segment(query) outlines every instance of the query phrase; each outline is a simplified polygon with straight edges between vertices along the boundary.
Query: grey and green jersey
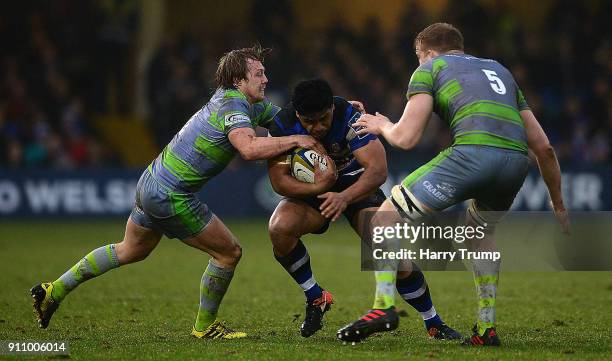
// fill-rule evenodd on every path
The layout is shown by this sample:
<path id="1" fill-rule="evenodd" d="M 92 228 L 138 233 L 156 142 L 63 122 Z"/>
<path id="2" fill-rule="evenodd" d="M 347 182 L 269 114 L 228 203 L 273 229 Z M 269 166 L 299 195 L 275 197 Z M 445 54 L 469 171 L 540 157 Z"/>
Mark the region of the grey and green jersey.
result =
<path id="1" fill-rule="evenodd" d="M 528 104 L 510 72 L 495 60 L 478 58 L 465 54 L 446 54 L 437 57 L 417 68 L 410 80 L 407 94 L 408 98 L 419 93 L 426 93 L 434 96 L 434 111 L 450 126 L 453 138 L 453 145 L 469 144 L 476 145 L 484 145 L 527 152 L 527 142 L 525 129 L 519 111 L 528 109 Z"/>
<path id="2" fill-rule="evenodd" d="M 209 180 L 223 170 L 235 156 L 237 151 L 229 141 L 228 134 L 235 129 L 245 127 L 254 128 L 258 126 L 268 127 L 271 120 L 280 109 L 267 100 L 254 104 L 250 104 L 242 93 L 234 89 L 223 89 L 219 88 L 214 94 L 208 103 L 193 115 L 149 167 L 149 170 L 155 179 L 171 191 L 178 192 L 196 192 Z"/>

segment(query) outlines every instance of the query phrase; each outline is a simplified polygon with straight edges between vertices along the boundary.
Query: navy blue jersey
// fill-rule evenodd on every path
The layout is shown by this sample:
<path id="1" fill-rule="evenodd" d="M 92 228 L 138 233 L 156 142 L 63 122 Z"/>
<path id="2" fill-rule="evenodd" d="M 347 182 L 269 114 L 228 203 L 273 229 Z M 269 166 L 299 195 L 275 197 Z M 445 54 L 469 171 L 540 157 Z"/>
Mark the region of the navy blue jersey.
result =
<path id="1" fill-rule="evenodd" d="M 357 135 L 353 125 L 361 115 L 353 106 L 344 99 L 340 97 L 334 97 L 333 101 L 335 106 L 330 130 L 321 141 L 329 155 L 335 163 L 339 176 L 359 173 L 363 168 L 355 158 L 353 152 L 369 143 L 371 141 L 376 139 L 376 136 L 371 134 Z M 272 136 L 308 135 L 308 133 L 302 125 L 296 115 L 295 109 L 290 102 L 287 106 L 277 113 L 270 124 L 269 133 Z"/>

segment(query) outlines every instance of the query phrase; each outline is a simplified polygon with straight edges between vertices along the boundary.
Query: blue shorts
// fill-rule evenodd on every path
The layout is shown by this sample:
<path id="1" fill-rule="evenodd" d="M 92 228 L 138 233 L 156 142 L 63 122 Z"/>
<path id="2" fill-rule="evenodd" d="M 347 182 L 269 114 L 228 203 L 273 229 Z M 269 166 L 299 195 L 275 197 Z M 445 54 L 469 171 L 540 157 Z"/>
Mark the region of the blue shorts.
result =
<path id="1" fill-rule="evenodd" d="M 178 193 L 171 191 L 155 180 L 147 168 L 143 173 L 137 184 L 136 190 L 135 203 L 130 216 L 133 222 L 143 227 L 151 229 L 164 234 L 168 237 L 184 240 L 196 235 L 202 231 L 212 219 L 213 215 L 206 204 L 202 203 L 194 193 Z"/>
<path id="2" fill-rule="evenodd" d="M 416 199 L 432 210 L 439 211 L 466 200 L 475 199 L 477 209 L 487 211 L 507 211 L 511 206 L 516 195 L 522 186 L 529 169 L 529 159 L 526 154 L 514 150 L 478 145 L 461 145 L 448 148 L 441 152 L 433 159 L 410 174 L 401 184 L 412 193 Z"/>

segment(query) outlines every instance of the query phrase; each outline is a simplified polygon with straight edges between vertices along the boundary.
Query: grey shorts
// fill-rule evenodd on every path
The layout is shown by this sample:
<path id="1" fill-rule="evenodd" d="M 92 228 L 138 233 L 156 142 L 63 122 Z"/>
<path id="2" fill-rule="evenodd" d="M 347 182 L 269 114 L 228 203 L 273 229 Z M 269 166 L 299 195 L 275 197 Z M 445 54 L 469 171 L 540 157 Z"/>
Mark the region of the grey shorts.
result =
<path id="1" fill-rule="evenodd" d="M 430 161 L 413 172 L 403 180 L 402 185 L 412 193 L 416 199 L 432 210 L 439 211 L 468 199 L 475 199 L 477 209 L 489 211 L 507 211 L 511 206 L 516 195 L 522 186 L 529 169 L 529 159 L 526 154 L 516 151 L 493 147 L 477 145 L 461 145 L 447 148 Z"/>
<path id="2" fill-rule="evenodd" d="M 184 240 L 200 233 L 212 219 L 213 215 L 206 204 L 202 203 L 194 193 L 177 193 L 168 189 L 155 180 L 148 169 L 143 172 L 136 188 L 135 203 L 130 216 L 133 222 L 143 227 L 151 229 L 164 234 L 168 237 Z"/>

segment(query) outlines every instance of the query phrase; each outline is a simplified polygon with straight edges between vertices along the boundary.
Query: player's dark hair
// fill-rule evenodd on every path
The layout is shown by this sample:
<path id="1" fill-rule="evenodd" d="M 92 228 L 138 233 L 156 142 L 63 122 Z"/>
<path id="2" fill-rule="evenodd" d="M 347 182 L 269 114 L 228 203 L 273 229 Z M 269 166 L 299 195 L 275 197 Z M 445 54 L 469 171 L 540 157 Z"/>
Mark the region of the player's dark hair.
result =
<path id="1" fill-rule="evenodd" d="M 445 52 L 453 50 L 464 50 L 464 38 L 460 31 L 452 25 L 447 23 L 435 23 L 428 26 L 417 35 L 414 42 L 415 49 L 418 45 L 423 50 L 434 50 L 440 52 Z"/>
<path id="2" fill-rule="evenodd" d="M 272 50 L 267 48 L 262 48 L 260 44 L 256 44 L 249 48 L 245 48 L 233 50 L 225 54 L 220 58 L 215 75 L 215 82 L 217 86 L 228 89 L 234 87 L 235 83 L 243 79 L 247 78 L 248 69 L 247 60 L 251 59 L 259 61 L 263 63 L 265 56 Z"/>
<path id="3" fill-rule="evenodd" d="M 304 80 L 297 84 L 293 91 L 292 102 L 295 109 L 299 114 L 308 116 L 325 110 L 331 107 L 333 103 L 333 93 L 331 88 L 327 81 L 318 78 L 316 79 Z"/>

